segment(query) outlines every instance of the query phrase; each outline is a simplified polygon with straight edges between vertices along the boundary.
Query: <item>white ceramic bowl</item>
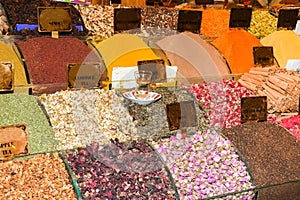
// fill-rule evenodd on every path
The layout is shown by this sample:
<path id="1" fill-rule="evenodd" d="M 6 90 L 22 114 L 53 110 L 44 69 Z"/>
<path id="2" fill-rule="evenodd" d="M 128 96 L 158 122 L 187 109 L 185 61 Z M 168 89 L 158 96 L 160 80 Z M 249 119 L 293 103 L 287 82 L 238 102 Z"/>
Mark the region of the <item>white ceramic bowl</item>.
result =
<path id="1" fill-rule="evenodd" d="M 123 93 L 123 96 L 128 99 L 140 105 L 147 105 L 161 98 L 161 95 L 157 93 L 153 92 L 146 91 L 142 90 L 134 90 L 127 92 Z"/>

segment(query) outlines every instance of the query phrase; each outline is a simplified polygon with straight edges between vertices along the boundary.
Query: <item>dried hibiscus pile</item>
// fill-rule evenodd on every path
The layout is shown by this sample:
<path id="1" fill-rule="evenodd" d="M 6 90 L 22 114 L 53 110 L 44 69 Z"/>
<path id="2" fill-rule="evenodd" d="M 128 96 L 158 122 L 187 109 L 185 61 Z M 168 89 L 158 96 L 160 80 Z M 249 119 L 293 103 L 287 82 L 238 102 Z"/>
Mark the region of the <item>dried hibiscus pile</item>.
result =
<path id="1" fill-rule="evenodd" d="M 287 118 L 285 118 L 281 120 L 280 125 L 287 129 L 296 137 L 297 141 L 297 142 L 300 146 L 300 115 L 296 115 L 298 116 L 294 116 Z"/>
<path id="2" fill-rule="evenodd" d="M 210 120 L 210 126 L 216 126 L 222 128 L 229 128 L 233 126 L 241 125 L 241 97 L 250 97 L 250 92 L 244 87 L 239 83 L 232 80 L 221 80 L 223 81 L 209 83 L 205 82 L 201 84 L 193 84 L 189 89 L 197 98 L 199 103 L 207 112 L 207 116 Z"/>
<path id="3" fill-rule="evenodd" d="M 174 186 L 163 165 L 155 151 L 144 141 L 138 142 L 134 141 L 129 143 L 120 143 L 116 138 L 107 146 L 100 150 L 98 143 L 95 142 L 91 145 L 84 148 L 80 148 L 75 152 L 66 154 L 66 156 L 71 167 L 75 174 L 83 199 L 168 199 L 176 199 Z"/>

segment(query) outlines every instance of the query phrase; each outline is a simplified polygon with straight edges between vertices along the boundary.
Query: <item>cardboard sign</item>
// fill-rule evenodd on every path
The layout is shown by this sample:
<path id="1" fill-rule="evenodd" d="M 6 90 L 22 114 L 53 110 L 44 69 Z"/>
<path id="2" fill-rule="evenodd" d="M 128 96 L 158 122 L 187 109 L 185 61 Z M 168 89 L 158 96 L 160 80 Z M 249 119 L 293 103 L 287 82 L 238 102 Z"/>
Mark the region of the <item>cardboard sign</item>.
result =
<path id="1" fill-rule="evenodd" d="M 55 32 L 53 31 L 62 32 L 68 32 L 72 31 L 71 7 L 38 7 L 38 31 L 41 32 Z"/>
<path id="2" fill-rule="evenodd" d="M 267 66 L 274 65 L 274 60 L 273 47 L 271 46 L 261 46 L 259 47 L 253 47 L 254 64 L 256 65 Z"/>
<path id="3" fill-rule="evenodd" d="M 151 71 L 152 73 L 151 83 L 159 83 L 166 82 L 167 80 L 166 71 L 166 67 L 164 63 L 164 60 L 160 59 L 155 59 L 157 60 L 150 60 L 138 61 L 138 70 L 141 71 Z"/>
<path id="4" fill-rule="evenodd" d="M 279 11 L 277 24 L 277 28 L 285 28 L 289 30 L 294 30 L 296 27 L 297 21 L 299 10 L 300 9 L 280 9 Z"/>
<path id="5" fill-rule="evenodd" d="M 252 14 L 252 8 L 244 7 L 242 8 L 231 8 L 230 14 L 230 18 L 229 27 L 232 28 L 246 28 L 250 27 L 251 20 Z"/>
<path id="6" fill-rule="evenodd" d="M 180 10 L 179 12 L 178 21 L 178 25 L 177 30 L 180 32 L 188 31 L 198 34 L 196 33 L 200 33 L 200 32 L 202 17 L 202 11 L 188 10 Z"/>
<path id="7" fill-rule="evenodd" d="M 267 119 L 267 98 L 266 96 L 262 96 L 260 97 L 243 97 L 241 100 L 241 119 L 242 123 L 244 123 L 250 121 L 258 121 L 256 122 L 266 121 Z"/>
<path id="8" fill-rule="evenodd" d="M 13 91 L 13 87 L 14 73 L 13 66 L 11 62 L 0 62 L 0 93 L 12 93 Z"/>
<path id="9" fill-rule="evenodd" d="M 5 161 L 10 160 L 15 157 L 17 157 L 24 156 L 29 154 L 28 133 L 27 126 L 23 124 L 17 124 L 19 125 L 4 126 L 0 127 L 0 161 Z"/>
<path id="10" fill-rule="evenodd" d="M 101 78 L 104 71 L 105 70 L 103 66 L 102 66 L 98 63 L 81 63 L 83 64 L 77 63 L 71 63 L 73 64 L 68 64 L 67 69 L 67 80 L 68 88 L 72 88 L 76 89 L 85 88 L 89 89 L 92 88 L 96 88 L 100 87 L 101 83 Z"/>
<path id="11" fill-rule="evenodd" d="M 188 127 L 192 127 L 197 126 L 197 119 L 194 101 L 184 101 L 184 102 L 168 104 L 166 106 L 166 110 L 169 127 L 170 132 L 171 131 L 176 130 Z"/>
<path id="12" fill-rule="evenodd" d="M 214 0 L 195 0 L 196 5 L 203 5 L 214 4 Z"/>
<path id="13" fill-rule="evenodd" d="M 114 11 L 114 31 L 117 32 L 135 29 L 139 29 L 141 24 L 141 9 L 139 8 L 115 8 Z"/>

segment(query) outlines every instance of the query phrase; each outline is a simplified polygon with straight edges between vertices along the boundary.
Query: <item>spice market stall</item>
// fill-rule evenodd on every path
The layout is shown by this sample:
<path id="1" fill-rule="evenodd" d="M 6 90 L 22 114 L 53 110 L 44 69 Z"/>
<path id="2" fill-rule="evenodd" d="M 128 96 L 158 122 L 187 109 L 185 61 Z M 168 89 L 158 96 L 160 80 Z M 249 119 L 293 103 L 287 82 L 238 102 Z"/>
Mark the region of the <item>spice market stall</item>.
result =
<path id="1" fill-rule="evenodd" d="M 0 0 L 8 14 L 8 21 L 12 23 L 13 28 L 0 44 L 0 62 L 13 62 L 15 88 L 33 87 L 33 95 L 23 94 L 0 94 L 0 134 L 6 134 L 1 140 L 1 153 L 14 152 L 21 137 L 17 140 L 7 141 L 9 131 L 5 132 L 4 128 L 21 127 L 27 131 L 28 142 L 24 152 L 25 156 L 8 156 L 12 161 L 0 162 L 0 198 L 17 198 L 21 196 L 25 198 L 108 199 L 247 199 L 299 199 L 299 146 L 296 142 L 298 133 L 297 117 L 281 121 L 281 125 L 276 122 L 253 122 L 242 123 L 242 99 L 251 97 L 255 93 L 266 95 L 270 87 L 284 96 L 291 98 L 283 103 L 290 107 L 285 112 L 297 112 L 297 104 L 292 98 L 298 97 L 298 75 L 278 68 L 256 68 L 253 63 L 252 46 L 263 46 L 258 39 L 265 36 L 266 32 L 260 32 L 255 36 L 244 30 L 229 30 L 226 20 L 229 15 L 229 10 L 205 9 L 198 9 L 203 11 L 201 35 L 188 32 L 176 33 L 179 9 L 160 7 L 141 7 L 141 31 L 133 34 L 126 32 L 117 34 L 113 33 L 113 14 L 114 6 L 80 5 L 50 1 L 14 1 Z M 99 82 L 112 82 L 113 69 L 121 67 L 126 68 L 137 67 L 139 61 L 162 60 L 168 65 L 178 65 L 177 82 L 173 85 L 150 85 L 147 92 L 138 91 L 136 87 L 121 89 L 101 88 L 100 84 L 92 87 L 84 84 L 76 84 L 77 79 L 83 78 L 75 70 L 72 81 L 68 75 L 69 64 L 79 64 L 79 69 L 87 63 L 102 65 Z M 54 38 L 36 30 L 17 29 L 25 24 L 37 25 L 36 6 L 72 6 L 73 30 L 68 32 L 60 33 Z M 226 52 L 219 51 L 205 40 L 213 41 L 213 45 L 227 46 Z M 246 80 L 252 80 L 263 85 L 264 91 L 258 86 L 253 87 L 253 81 L 243 86 Z M 232 80 L 239 73 L 243 75 L 239 82 Z M 87 25 L 87 29 L 78 30 L 76 25 Z M 269 104 L 274 107 L 281 105 L 275 101 Z M 92 37 L 79 37 L 91 33 Z M 269 100 L 279 100 L 267 95 Z M 170 66 L 163 66 L 163 73 Z M 243 57 L 244 48 L 248 56 Z M 195 77 L 194 81 L 185 81 Z M 165 78 L 162 83 L 169 82 Z M 230 52 L 235 54 L 232 59 Z M 83 23 L 78 13 L 82 15 Z"/>

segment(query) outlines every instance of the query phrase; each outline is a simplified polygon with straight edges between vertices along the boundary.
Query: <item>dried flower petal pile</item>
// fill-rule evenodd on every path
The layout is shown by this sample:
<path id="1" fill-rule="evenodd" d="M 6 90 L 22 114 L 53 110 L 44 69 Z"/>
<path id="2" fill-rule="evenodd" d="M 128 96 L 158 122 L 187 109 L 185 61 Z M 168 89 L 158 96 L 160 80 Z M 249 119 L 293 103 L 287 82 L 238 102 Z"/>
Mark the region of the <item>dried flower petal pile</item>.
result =
<path id="1" fill-rule="evenodd" d="M 239 156 L 231 145 L 230 141 L 226 140 L 214 131 L 210 130 L 202 134 L 198 133 L 190 138 L 185 138 L 181 136 L 171 137 L 169 141 L 165 141 L 155 145 L 158 151 L 166 161 L 169 167 L 179 192 L 180 198 L 189 200 L 205 198 L 224 194 L 232 192 L 237 192 L 253 188 L 252 181 L 244 162 L 240 160 Z M 235 195 L 231 195 L 221 198 L 228 199 L 252 199 L 254 196 L 254 192 L 250 191 L 249 192 L 241 193 Z"/>
<path id="2" fill-rule="evenodd" d="M 98 143 L 94 143 L 86 148 L 79 148 L 77 153 L 69 153 L 67 156 L 68 161 L 74 172 L 82 195 L 84 199 L 150 199 L 154 200 L 161 199 L 175 199 L 175 191 L 171 181 L 162 163 L 157 155 L 149 145 L 142 141 L 141 142 L 121 143 L 117 140 L 113 140 L 105 148 L 101 149 Z"/>
<path id="3" fill-rule="evenodd" d="M 116 96 L 114 91 L 110 90 L 97 89 L 96 90 L 63 91 L 48 95 L 44 94 L 40 98 L 49 116 L 55 134 L 55 138 L 59 141 L 58 149 L 72 149 L 90 144 L 95 141 L 96 141 L 104 145 L 112 138 L 119 138 L 121 141 L 128 140 L 124 133 L 129 134 L 125 131 L 121 133 L 118 129 L 117 122 L 122 120 L 127 122 L 126 125 L 131 132 L 130 126 L 134 126 L 130 122 L 130 116 L 125 107 L 121 104 L 121 99 Z"/>
<path id="4" fill-rule="evenodd" d="M 223 127 L 227 128 L 241 124 L 241 117 L 240 119 L 241 111 L 241 105 L 240 107 L 242 97 L 249 97 L 250 95 L 249 91 L 239 83 L 231 80 L 222 80 L 224 81 L 208 83 L 204 82 L 201 84 L 194 84 L 190 87 L 190 91 L 196 96 L 200 104 L 203 108 L 208 109 L 207 117 L 210 119 L 210 125 L 213 126 Z"/>
<path id="5" fill-rule="evenodd" d="M 285 118 L 281 120 L 280 125 L 284 127 L 290 131 L 296 138 L 299 144 L 300 144 L 300 115 L 296 115 L 298 116 L 294 116 L 287 118 Z"/>

